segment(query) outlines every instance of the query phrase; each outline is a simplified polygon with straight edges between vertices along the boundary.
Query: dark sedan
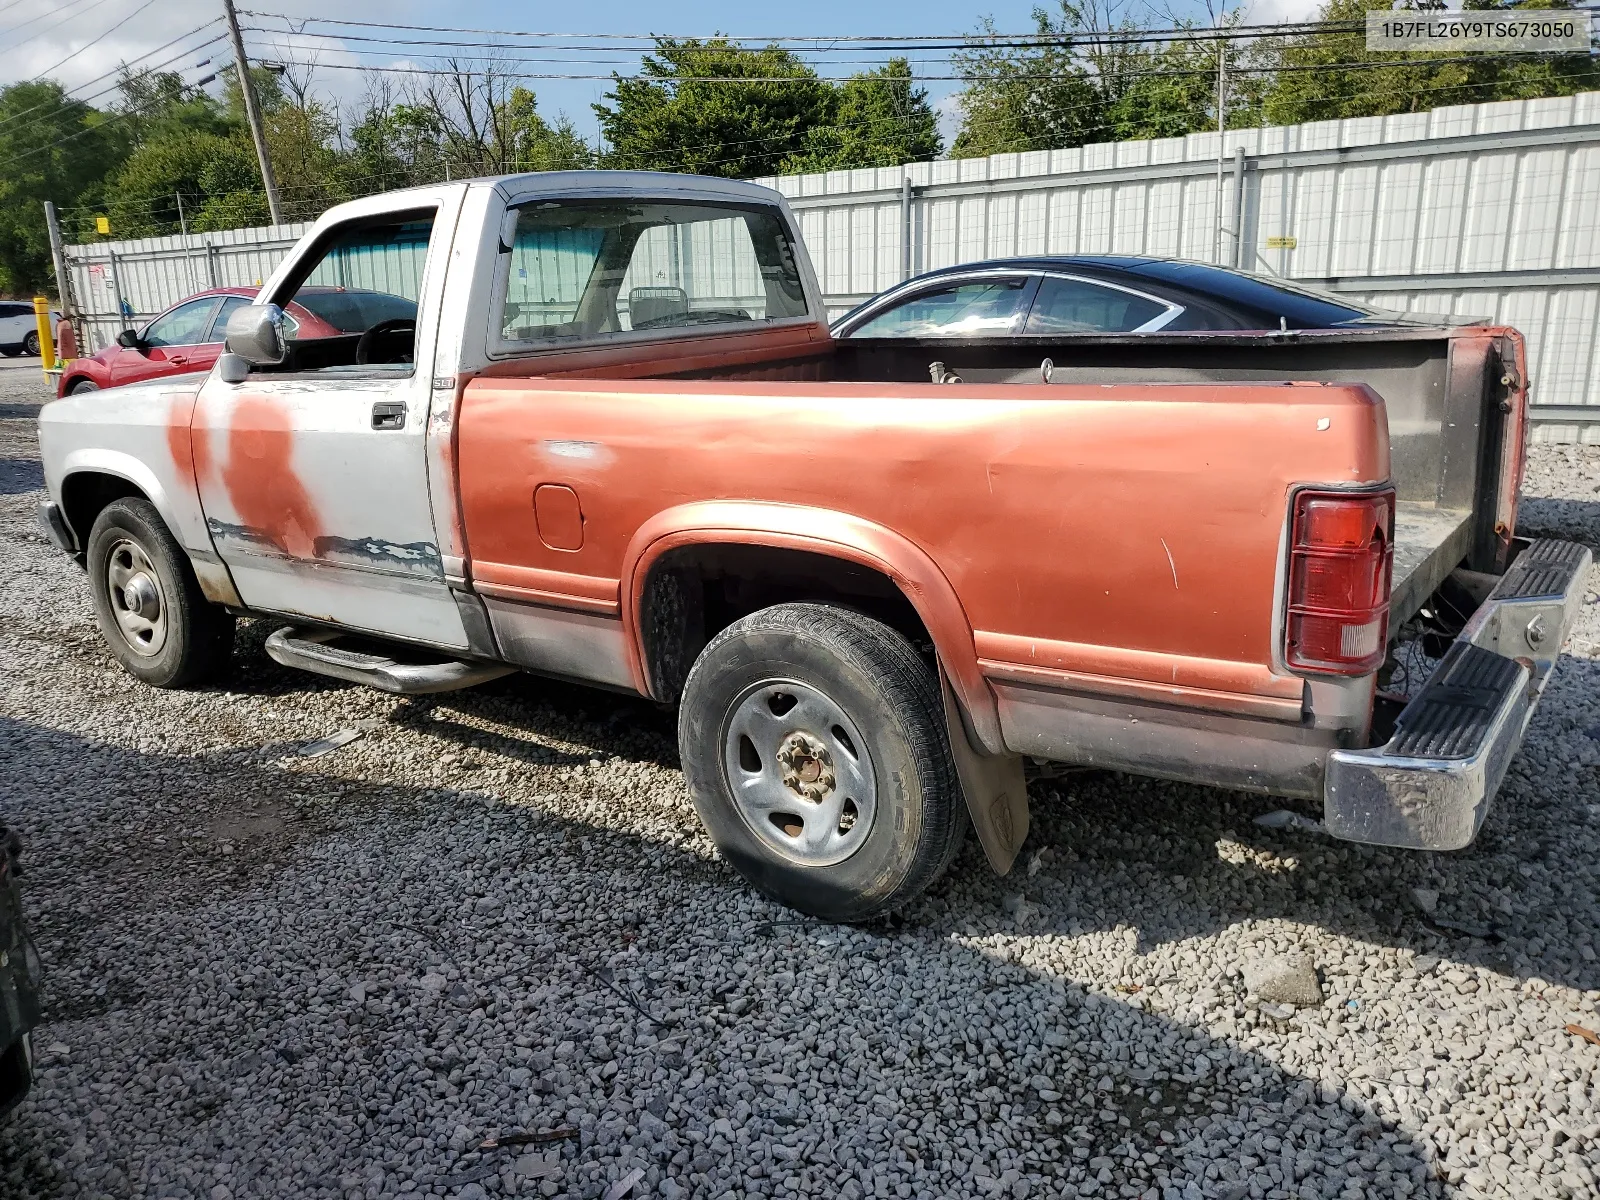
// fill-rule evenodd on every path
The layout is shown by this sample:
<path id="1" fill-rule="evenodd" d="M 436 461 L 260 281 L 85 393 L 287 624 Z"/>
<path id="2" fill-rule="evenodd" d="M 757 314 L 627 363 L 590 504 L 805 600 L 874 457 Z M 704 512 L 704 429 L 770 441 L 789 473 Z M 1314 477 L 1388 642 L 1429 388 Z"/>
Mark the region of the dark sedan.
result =
<path id="1" fill-rule="evenodd" d="M 1471 323 L 1463 320 L 1387 312 L 1286 280 L 1192 262 L 1136 256 L 1101 255 L 1018 258 L 971 263 L 923 274 L 870 299 L 832 323 L 835 336 L 862 338 L 921 337 L 989 337 L 1248 330 L 1297 330 L 1356 326 Z"/>

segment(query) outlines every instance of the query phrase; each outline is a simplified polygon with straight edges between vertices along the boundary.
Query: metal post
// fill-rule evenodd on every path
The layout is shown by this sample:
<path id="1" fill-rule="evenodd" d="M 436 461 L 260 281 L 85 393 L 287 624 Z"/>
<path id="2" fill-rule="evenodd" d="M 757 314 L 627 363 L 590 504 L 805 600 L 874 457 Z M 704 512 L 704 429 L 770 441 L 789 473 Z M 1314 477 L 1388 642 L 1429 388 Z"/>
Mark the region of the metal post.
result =
<path id="1" fill-rule="evenodd" d="M 185 267 L 186 280 L 191 293 L 199 290 L 195 285 L 195 277 L 193 259 L 188 242 L 188 233 L 186 219 L 182 203 L 181 192 L 174 192 L 181 234 L 184 244 L 183 260 Z"/>
<path id="2" fill-rule="evenodd" d="M 277 186 L 264 129 L 259 103 L 249 71 L 248 62 L 233 0 L 222 0 L 234 53 L 245 110 L 255 147 L 272 223 L 277 226 L 284 223 Z"/>
<path id="3" fill-rule="evenodd" d="M 50 372 L 56 365 L 56 354 L 49 299 L 43 296 L 37 296 L 32 299 L 40 351 L 41 366 L 46 379 L 50 379 Z"/>
<path id="4" fill-rule="evenodd" d="M 1234 240 L 1233 251 L 1233 267 L 1246 270 L 1251 264 L 1247 262 L 1246 244 L 1244 238 L 1244 229 L 1246 153 L 1243 146 L 1235 147 L 1232 186 L 1232 235 Z"/>
<path id="5" fill-rule="evenodd" d="M 79 323 L 79 317 L 67 268 L 63 241 L 56 209 L 53 202 L 46 200 L 43 205 L 62 314 L 73 326 L 79 345 L 85 345 L 84 332 Z"/>
<path id="6" fill-rule="evenodd" d="M 901 200 L 901 224 L 902 228 L 901 263 L 901 271 L 902 281 L 910 279 L 912 275 L 913 255 L 912 202 L 913 197 L 912 184 L 909 176 L 905 176 L 902 181 Z"/>
<path id="7" fill-rule="evenodd" d="M 1219 36 L 1217 40 L 1218 66 L 1216 103 L 1218 137 L 1216 171 L 1216 227 L 1214 241 L 1214 262 L 1221 266 L 1222 260 L 1225 141 L 1227 92 L 1226 55 L 1227 43 L 1226 38 Z"/>
<path id="8" fill-rule="evenodd" d="M 208 286 L 214 288 L 219 286 L 218 281 L 217 258 L 218 251 L 215 243 L 207 242 L 206 247 Z"/>
<path id="9" fill-rule="evenodd" d="M 111 273 L 112 287 L 118 323 L 121 329 L 125 330 L 130 327 L 127 315 L 128 306 L 125 301 L 120 286 L 120 273 L 117 260 L 116 251 L 108 249 L 108 267 Z"/>

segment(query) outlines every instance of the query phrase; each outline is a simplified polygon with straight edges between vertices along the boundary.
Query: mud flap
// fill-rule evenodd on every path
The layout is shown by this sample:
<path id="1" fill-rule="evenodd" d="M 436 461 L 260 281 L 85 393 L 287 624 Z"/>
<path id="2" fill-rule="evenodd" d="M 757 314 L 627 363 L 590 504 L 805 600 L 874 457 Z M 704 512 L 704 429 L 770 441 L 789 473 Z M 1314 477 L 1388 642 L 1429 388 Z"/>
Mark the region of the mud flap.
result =
<path id="1" fill-rule="evenodd" d="M 992 868 L 1002 876 L 1008 874 L 1029 831 L 1029 810 L 1021 755 L 1008 754 L 992 756 L 981 753 L 968 736 L 954 692 L 941 667 L 940 681 L 952 755 L 973 825 Z"/>

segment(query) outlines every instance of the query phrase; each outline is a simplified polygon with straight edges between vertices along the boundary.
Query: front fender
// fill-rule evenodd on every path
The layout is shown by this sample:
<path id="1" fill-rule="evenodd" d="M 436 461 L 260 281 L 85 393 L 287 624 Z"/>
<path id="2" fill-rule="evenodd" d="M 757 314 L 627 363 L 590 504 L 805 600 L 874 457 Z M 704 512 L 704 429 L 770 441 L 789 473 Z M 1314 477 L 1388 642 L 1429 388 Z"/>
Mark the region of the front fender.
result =
<path id="1" fill-rule="evenodd" d="M 634 683 L 642 693 L 650 694 L 639 616 L 645 586 L 654 563 L 668 551 L 696 544 L 731 543 L 808 551 L 850 561 L 877 571 L 891 579 L 918 613 L 934 642 L 938 656 L 983 748 L 992 754 L 1006 753 L 995 697 L 979 671 L 972 626 L 949 579 L 927 553 L 904 536 L 859 516 L 815 507 L 766 502 L 723 500 L 684 504 L 656 514 L 636 531 L 624 558 L 621 575 L 621 615 Z"/>

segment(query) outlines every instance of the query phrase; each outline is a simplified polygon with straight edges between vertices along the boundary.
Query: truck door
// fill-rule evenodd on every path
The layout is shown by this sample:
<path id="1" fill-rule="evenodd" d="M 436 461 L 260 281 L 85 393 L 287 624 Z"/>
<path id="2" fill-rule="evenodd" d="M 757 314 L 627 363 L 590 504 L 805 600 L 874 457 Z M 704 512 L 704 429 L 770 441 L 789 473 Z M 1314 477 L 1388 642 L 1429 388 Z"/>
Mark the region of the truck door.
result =
<path id="1" fill-rule="evenodd" d="M 243 383 L 227 384 L 214 372 L 198 398 L 191 425 L 195 471 L 209 532 L 246 606 L 446 647 L 465 647 L 466 633 L 445 582 L 429 499 L 425 443 L 439 297 L 459 196 L 443 190 L 434 197 L 410 195 L 402 212 L 375 199 L 370 215 L 354 217 L 325 230 L 260 299 L 288 308 L 291 302 L 337 330 L 337 336 L 300 337 L 294 317 L 285 319 L 290 354 L 280 368 L 255 368 Z"/>

